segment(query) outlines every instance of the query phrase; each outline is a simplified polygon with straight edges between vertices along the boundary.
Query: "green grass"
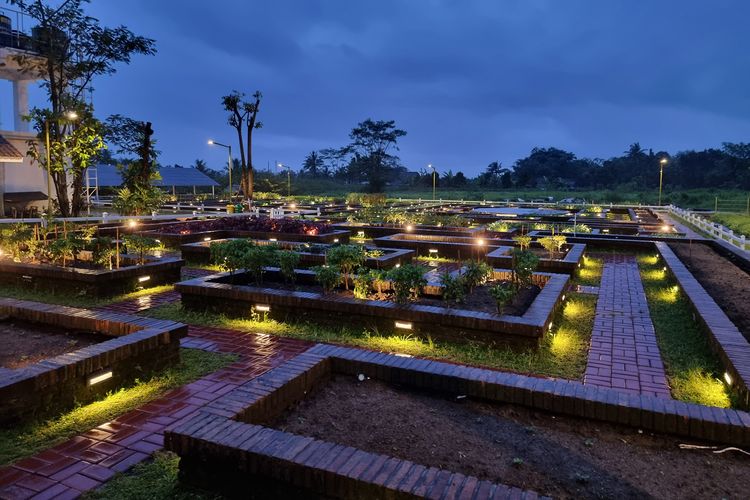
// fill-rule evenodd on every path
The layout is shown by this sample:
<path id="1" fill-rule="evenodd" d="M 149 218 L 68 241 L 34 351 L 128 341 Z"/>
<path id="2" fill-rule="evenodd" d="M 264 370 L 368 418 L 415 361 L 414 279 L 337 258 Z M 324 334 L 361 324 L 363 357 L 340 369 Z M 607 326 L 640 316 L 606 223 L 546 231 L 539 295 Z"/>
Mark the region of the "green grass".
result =
<path id="1" fill-rule="evenodd" d="M 554 328 L 538 350 L 515 351 L 505 347 L 491 347 L 478 343 L 454 344 L 421 339 L 411 336 L 384 336 L 366 329 L 359 330 L 349 327 L 332 328 L 309 323 L 288 323 L 271 320 L 260 320 L 229 318 L 222 315 L 184 310 L 179 303 L 165 305 L 146 311 L 146 315 L 156 318 L 178 320 L 182 322 L 270 334 L 313 341 L 343 344 L 386 352 L 401 353 L 447 360 L 459 363 L 484 366 L 520 372 L 574 379 L 580 378 L 585 370 L 588 345 L 593 324 L 596 296 L 571 293 L 553 321 Z"/>
<path id="2" fill-rule="evenodd" d="M 575 278 L 576 284 L 587 286 L 599 286 L 603 267 L 603 260 L 599 258 L 584 255 L 584 256 L 581 262 L 581 267 L 577 270 Z"/>
<path id="3" fill-rule="evenodd" d="M 169 390 L 192 382 L 233 362 L 237 356 L 209 352 L 192 349 L 181 349 L 181 362 L 177 365 L 170 367 L 146 381 L 138 381 L 132 386 L 109 394 L 101 400 L 81 406 L 48 421 L 31 422 L 14 428 L 0 430 L 0 465 L 7 464 L 50 447 L 71 437 L 91 429 L 159 397 Z"/>
<path id="4" fill-rule="evenodd" d="M 664 263 L 653 255 L 641 255 L 638 259 L 640 272 L 647 298 L 651 318 L 655 328 L 658 343 L 665 366 L 673 397 L 679 400 L 712 406 L 723 407 L 732 407 L 732 396 L 726 385 L 721 380 L 721 365 L 711 351 L 705 334 L 697 322 L 693 321 L 693 312 L 688 300 L 663 269 Z"/>
<path id="5" fill-rule="evenodd" d="M 152 460 L 138 464 L 129 472 L 116 475 L 101 488 L 88 493 L 82 497 L 88 500 L 138 500 L 146 498 L 157 499 L 197 500 L 222 498 L 220 495 L 191 487 L 179 482 L 178 478 L 179 466 L 179 456 L 169 452 L 156 452 Z"/>
<path id="6" fill-rule="evenodd" d="M 745 235 L 746 237 L 750 237 L 750 215 L 740 214 L 719 213 L 713 215 L 710 219 L 721 224 L 732 230 L 737 234 Z"/>
<path id="7" fill-rule="evenodd" d="M 60 292 L 38 291 L 25 287 L 10 285 L 0 285 L 0 297 L 4 297 L 55 304 L 86 308 L 99 307 L 113 303 L 137 298 L 148 295 L 169 291 L 173 289 L 173 285 L 165 285 L 148 288 L 137 291 L 110 297 L 93 297 L 89 295 L 75 295 L 68 292 Z"/>

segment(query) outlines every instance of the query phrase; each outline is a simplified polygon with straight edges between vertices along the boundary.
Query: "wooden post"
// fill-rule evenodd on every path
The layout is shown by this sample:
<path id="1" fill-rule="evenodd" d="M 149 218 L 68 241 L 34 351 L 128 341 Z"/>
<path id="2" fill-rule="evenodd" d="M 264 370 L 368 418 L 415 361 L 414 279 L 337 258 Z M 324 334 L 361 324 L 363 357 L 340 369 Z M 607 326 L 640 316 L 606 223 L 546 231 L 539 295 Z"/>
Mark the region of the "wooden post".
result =
<path id="1" fill-rule="evenodd" d="M 119 226 L 116 226 L 116 268 L 119 269 L 120 267 L 120 258 L 119 237 Z"/>
<path id="2" fill-rule="evenodd" d="M 714 212 L 717 213 L 718 213 L 718 196 L 716 196 L 715 199 L 715 208 Z"/>

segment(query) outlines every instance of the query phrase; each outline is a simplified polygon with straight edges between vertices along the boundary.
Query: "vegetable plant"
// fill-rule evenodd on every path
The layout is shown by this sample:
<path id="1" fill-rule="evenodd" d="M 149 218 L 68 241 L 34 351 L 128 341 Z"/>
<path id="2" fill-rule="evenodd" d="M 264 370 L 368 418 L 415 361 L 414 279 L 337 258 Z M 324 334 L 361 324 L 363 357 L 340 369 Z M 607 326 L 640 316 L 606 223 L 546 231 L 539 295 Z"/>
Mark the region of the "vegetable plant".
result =
<path id="1" fill-rule="evenodd" d="M 512 239 L 519 245 L 519 246 L 521 250 L 527 250 L 530 246 L 532 239 L 530 236 L 526 235 L 520 235 Z"/>
<path id="2" fill-rule="evenodd" d="M 138 265 L 145 265 L 145 256 L 150 252 L 156 249 L 161 248 L 161 244 L 154 238 L 134 234 L 125 236 L 124 239 L 126 245 L 129 252 L 135 252 L 138 257 Z"/>
<path id="3" fill-rule="evenodd" d="M 506 222 L 500 221 L 496 221 L 487 225 L 487 230 L 493 232 L 508 232 L 510 229 L 510 225 Z"/>
<path id="4" fill-rule="evenodd" d="M 365 249 L 359 245 L 338 245 L 330 248 L 326 253 L 326 262 L 330 265 L 338 268 L 343 275 L 343 280 L 346 290 L 348 290 L 349 280 L 350 276 L 355 268 L 363 264 L 366 258 Z"/>
<path id="5" fill-rule="evenodd" d="M 284 250 L 286 251 L 280 251 L 278 255 L 280 272 L 285 281 L 294 284 L 296 276 L 295 270 L 300 260 L 300 255 L 294 251 Z"/>
<path id="6" fill-rule="evenodd" d="M 14 261 L 20 261 L 21 257 L 31 249 L 33 244 L 34 234 L 31 226 L 21 223 L 16 223 L 7 228 L 0 230 L 0 249 L 11 256 Z"/>
<path id="7" fill-rule="evenodd" d="M 322 286 L 325 293 L 331 292 L 341 281 L 341 274 L 337 268 L 327 265 L 322 266 L 316 266 L 311 269 L 315 274 L 317 280 Z"/>
<path id="8" fill-rule="evenodd" d="M 533 273 L 539 262 L 539 258 L 534 254 L 527 250 L 514 249 L 512 252 L 512 281 L 516 289 L 523 287 L 531 286 Z"/>
<path id="9" fill-rule="evenodd" d="M 422 287 L 426 284 L 426 280 L 424 276 L 425 271 L 424 267 L 412 264 L 407 264 L 393 269 L 389 272 L 389 276 L 392 282 L 395 294 L 395 301 L 402 304 L 407 302 L 411 299 L 416 299 L 421 291 Z"/>
<path id="10" fill-rule="evenodd" d="M 465 299 L 466 295 L 466 280 L 464 276 L 456 275 L 446 272 L 440 276 L 440 281 L 443 288 L 442 295 L 443 299 L 447 302 L 452 302 L 456 304 L 462 303 Z"/>
<path id="11" fill-rule="evenodd" d="M 372 277 L 372 284 L 373 288 L 377 291 L 379 297 L 383 297 L 383 291 L 384 287 L 388 284 L 389 274 L 387 271 L 379 269 L 375 270 L 371 270 L 370 274 Z"/>
<path id="12" fill-rule="evenodd" d="M 365 299 L 368 297 L 374 281 L 374 275 L 366 268 L 360 267 L 353 279 L 354 287 L 353 293 L 356 299 Z"/>
<path id="13" fill-rule="evenodd" d="M 68 232 L 66 235 L 59 237 L 49 245 L 49 251 L 55 261 L 62 261 L 62 267 L 66 267 L 68 259 L 75 260 L 78 254 L 85 246 L 85 241 L 76 232 Z"/>
<path id="14" fill-rule="evenodd" d="M 549 258 L 552 259 L 557 248 L 557 243 L 552 236 L 543 237 L 538 239 L 537 241 L 549 254 Z"/>
<path id="15" fill-rule="evenodd" d="M 251 245 L 244 254 L 243 263 L 243 268 L 249 273 L 253 275 L 256 284 L 261 285 L 266 266 L 267 267 L 273 266 L 278 260 L 278 247 L 275 245 Z"/>
<path id="16" fill-rule="evenodd" d="M 506 284 L 497 284 L 497 285 L 490 287 L 489 290 L 490 295 L 495 299 L 497 306 L 498 310 L 498 314 L 502 314 L 503 307 L 512 300 L 516 292 L 513 287 Z"/>
<path id="17" fill-rule="evenodd" d="M 483 284 L 492 276 L 492 267 L 485 262 L 477 260 L 470 260 L 465 262 L 461 273 L 465 283 L 469 290 L 469 292 L 472 292 L 476 286 Z"/>
<path id="18" fill-rule="evenodd" d="M 236 271 L 244 266 L 245 253 L 254 245 L 251 241 L 242 239 L 236 239 L 219 242 L 215 242 L 210 245 L 211 261 L 215 264 L 219 265 L 223 270 L 228 271 L 232 275 Z"/>
<path id="19" fill-rule="evenodd" d="M 113 243 L 112 238 L 103 236 L 92 239 L 88 244 L 88 245 L 92 252 L 92 259 L 94 263 L 112 270 L 113 266 L 113 259 L 116 254 L 116 249 Z"/>

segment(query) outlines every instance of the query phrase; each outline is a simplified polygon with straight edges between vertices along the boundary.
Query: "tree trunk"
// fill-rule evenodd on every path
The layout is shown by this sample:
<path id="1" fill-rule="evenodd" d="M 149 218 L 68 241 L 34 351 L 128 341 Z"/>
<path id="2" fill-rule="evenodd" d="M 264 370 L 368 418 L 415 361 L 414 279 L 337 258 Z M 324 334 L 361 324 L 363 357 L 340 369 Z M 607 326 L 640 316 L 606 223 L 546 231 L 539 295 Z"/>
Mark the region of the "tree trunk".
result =
<path id="1" fill-rule="evenodd" d="M 247 169 L 243 177 L 246 187 L 245 194 L 247 199 L 252 202 L 254 193 L 254 176 L 252 160 L 252 136 L 254 124 L 254 118 L 248 123 L 247 142 Z"/>

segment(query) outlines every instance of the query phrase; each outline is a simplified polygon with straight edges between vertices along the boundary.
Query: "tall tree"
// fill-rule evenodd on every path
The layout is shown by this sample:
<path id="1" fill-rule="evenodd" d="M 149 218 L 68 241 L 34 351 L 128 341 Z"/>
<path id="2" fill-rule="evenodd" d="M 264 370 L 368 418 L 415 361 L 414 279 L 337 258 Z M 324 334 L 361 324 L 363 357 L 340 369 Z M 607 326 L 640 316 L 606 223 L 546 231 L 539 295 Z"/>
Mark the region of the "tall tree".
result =
<path id="1" fill-rule="evenodd" d="M 301 169 L 301 172 L 311 177 L 327 176 L 327 170 L 322 155 L 316 151 L 311 151 L 306 157 L 303 162 Z"/>
<path id="2" fill-rule="evenodd" d="M 49 128 L 50 143 L 53 149 L 60 149 L 65 136 L 73 132 L 76 127 L 72 122 L 64 120 L 66 111 L 77 110 L 82 107 L 83 90 L 90 89 L 95 76 L 114 74 L 116 63 L 128 64 L 134 54 L 155 54 L 154 40 L 134 34 L 124 26 L 113 28 L 102 27 L 97 19 L 86 14 L 82 6 L 90 0 L 65 0 L 57 5 L 48 5 L 42 0 L 7 0 L 39 24 L 34 28 L 36 54 L 31 53 L 14 56 L 21 69 L 40 79 L 49 99 L 51 110 L 44 114 Z M 83 189 L 83 171 L 89 165 L 69 164 L 65 159 L 55 155 L 56 160 L 44 168 L 49 168 L 54 183 L 60 211 L 63 216 L 78 215 L 81 209 L 80 201 Z M 74 193 L 71 204 L 68 194 L 69 185 Z"/>
<path id="3" fill-rule="evenodd" d="M 257 118 L 262 97 L 261 91 L 256 91 L 250 100 L 246 100 L 245 94 L 233 90 L 230 94 L 222 97 L 222 104 L 225 111 L 229 112 L 228 122 L 237 132 L 240 150 L 241 175 L 240 180 L 240 186 L 249 202 L 253 199 L 254 184 L 253 180 L 254 172 L 252 161 L 252 142 L 254 130 L 261 128 L 263 124 Z M 244 139 L 245 134 L 247 143 L 245 148 Z"/>
<path id="4" fill-rule="evenodd" d="M 382 192 L 385 184 L 385 171 L 399 165 L 399 158 L 390 152 L 399 149 L 397 144 L 398 139 L 406 135 L 406 131 L 396 128 L 395 121 L 374 121 L 369 118 L 355 126 L 350 134 L 350 144 L 344 147 L 342 151 L 350 156 L 366 174 L 370 192 Z"/>
<path id="5" fill-rule="evenodd" d="M 143 122 L 117 114 L 107 118 L 106 125 L 106 137 L 109 143 L 115 146 L 118 155 L 127 155 L 122 163 L 118 165 L 123 177 L 123 184 L 131 190 L 138 188 L 150 189 L 152 182 L 159 179 L 158 168 L 156 160 L 159 153 L 155 148 L 156 142 L 153 138 L 153 130 L 150 122 Z"/>

